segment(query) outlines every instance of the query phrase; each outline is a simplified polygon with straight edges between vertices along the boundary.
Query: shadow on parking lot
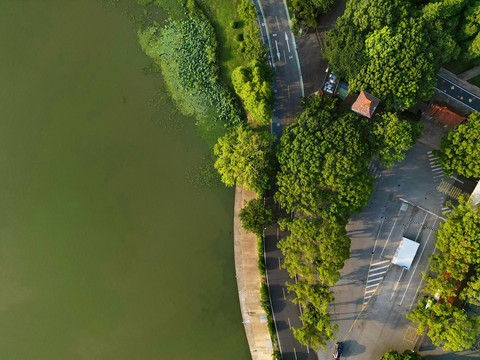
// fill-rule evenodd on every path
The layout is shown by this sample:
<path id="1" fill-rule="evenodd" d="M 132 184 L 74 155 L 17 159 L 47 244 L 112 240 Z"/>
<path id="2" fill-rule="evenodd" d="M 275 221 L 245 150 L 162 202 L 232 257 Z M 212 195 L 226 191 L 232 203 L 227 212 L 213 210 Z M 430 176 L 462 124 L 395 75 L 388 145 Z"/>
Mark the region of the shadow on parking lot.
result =
<path id="1" fill-rule="evenodd" d="M 364 345 L 360 344 L 355 340 L 348 340 L 344 342 L 344 356 L 354 356 L 365 352 L 366 347 Z"/>

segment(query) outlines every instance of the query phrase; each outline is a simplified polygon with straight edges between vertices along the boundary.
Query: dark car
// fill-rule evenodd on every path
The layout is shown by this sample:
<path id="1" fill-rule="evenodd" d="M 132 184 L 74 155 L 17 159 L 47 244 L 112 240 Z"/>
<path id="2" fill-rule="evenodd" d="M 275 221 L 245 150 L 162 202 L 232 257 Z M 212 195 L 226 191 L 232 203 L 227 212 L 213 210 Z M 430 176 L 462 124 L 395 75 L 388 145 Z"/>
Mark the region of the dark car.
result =
<path id="1" fill-rule="evenodd" d="M 333 354 L 333 358 L 336 359 L 340 359 L 341 355 L 343 351 L 343 342 L 337 342 L 335 345 L 334 353 Z"/>

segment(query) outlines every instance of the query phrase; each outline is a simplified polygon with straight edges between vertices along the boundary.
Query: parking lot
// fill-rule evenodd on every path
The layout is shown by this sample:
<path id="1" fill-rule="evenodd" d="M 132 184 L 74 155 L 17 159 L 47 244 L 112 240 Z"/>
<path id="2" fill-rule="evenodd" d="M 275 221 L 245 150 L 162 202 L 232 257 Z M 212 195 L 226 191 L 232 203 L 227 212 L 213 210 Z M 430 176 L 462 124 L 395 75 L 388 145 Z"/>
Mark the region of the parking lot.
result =
<path id="1" fill-rule="evenodd" d="M 422 279 L 422 273 L 428 269 L 428 258 L 435 250 L 435 237 L 441 223 L 450 211 L 446 205 L 449 200 L 454 202 L 463 194 L 470 194 L 472 184 L 459 178 L 445 176 L 439 167 L 430 145 L 418 143 L 407 153 L 406 160 L 387 169 L 372 161 L 369 168 L 376 181 L 374 192 L 369 203 L 360 214 L 354 215 L 346 228 L 352 241 L 351 256 L 341 273 L 341 278 L 334 288 L 335 300 L 331 306 L 332 322 L 340 327 L 336 338 L 345 343 L 344 358 L 363 360 L 379 359 L 387 350 L 394 349 L 400 351 L 413 348 L 417 340 L 415 325 L 404 316 L 413 309 L 424 294 L 423 290 L 425 283 Z M 418 249 L 409 271 L 390 262 L 404 236 L 418 243 Z M 319 351 L 319 359 L 330 359 L 333 342 L 326 353 Z"/>

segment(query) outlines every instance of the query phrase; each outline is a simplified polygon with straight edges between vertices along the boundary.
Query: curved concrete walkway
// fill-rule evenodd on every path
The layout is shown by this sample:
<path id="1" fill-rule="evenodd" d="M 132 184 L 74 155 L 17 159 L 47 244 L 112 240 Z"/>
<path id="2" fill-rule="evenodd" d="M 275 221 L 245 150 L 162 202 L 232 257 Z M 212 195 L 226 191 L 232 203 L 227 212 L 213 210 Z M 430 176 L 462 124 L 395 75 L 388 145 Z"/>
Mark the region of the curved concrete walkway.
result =
<path id="1" fill-rule="evenodd" d="M 244 202 L 256 198 L 256 194 L 252 191 L 249 191 L 240 186 L 236 186 L 235 193 L 234 218 L 234 243 L 235 265 L 241 312 L 246 334 L 250 349 L 251 355 L 253 360 L 271 360 L 273 349 L 267 325 L 267 318 L 260 304 L 260 293 L 261 279 L 257 264 L 258 255 L 257 250 L 257 239 L 256 235 L 245 232 L 241 225 L 241 222 L 238 216 L 239 212 L 243 206 Z"/>

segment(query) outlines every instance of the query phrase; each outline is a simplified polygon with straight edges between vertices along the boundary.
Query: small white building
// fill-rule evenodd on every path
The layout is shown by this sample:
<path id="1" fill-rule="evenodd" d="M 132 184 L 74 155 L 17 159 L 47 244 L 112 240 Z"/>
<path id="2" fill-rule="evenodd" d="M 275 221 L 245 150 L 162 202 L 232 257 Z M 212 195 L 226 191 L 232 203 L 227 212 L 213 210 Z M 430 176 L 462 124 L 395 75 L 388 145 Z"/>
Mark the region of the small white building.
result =
<path id="1" fill-rule="evenodd" d="M 407 238 L 403 237 L 402 240 L 393 257 L 392 262 L 394 264 L 404 268 L 404 269 L 409 270 L 411 265 L 412 264 L 417 251 L 420 244 L 416 242 Z"/>

